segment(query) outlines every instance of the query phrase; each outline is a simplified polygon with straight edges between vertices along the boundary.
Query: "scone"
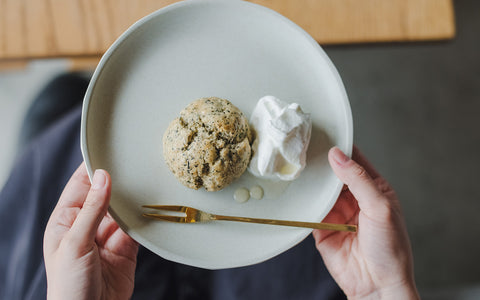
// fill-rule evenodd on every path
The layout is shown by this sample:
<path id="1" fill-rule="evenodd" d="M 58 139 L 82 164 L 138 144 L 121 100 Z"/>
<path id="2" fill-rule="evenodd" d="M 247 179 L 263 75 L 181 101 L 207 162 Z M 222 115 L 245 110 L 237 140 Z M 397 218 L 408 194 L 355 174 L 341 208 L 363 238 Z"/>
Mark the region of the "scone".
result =
<path id="1" fill-rule="evenodd" d="M 191 103 L 180 112 L 180 116 L 172 121 L 163 136 L 163 154 L 168 167 L 179 181 L 186 186 L 193 189 L 198 189 L 203 186 L 208 191 L 218 191 L 230 184 L 234 180 L 243 174 L 247 167 L 251 157 L 251 145 L 253 138 L 248 121 L 242 112 L 227 100 L 215 97 L 199 99 Z"/>

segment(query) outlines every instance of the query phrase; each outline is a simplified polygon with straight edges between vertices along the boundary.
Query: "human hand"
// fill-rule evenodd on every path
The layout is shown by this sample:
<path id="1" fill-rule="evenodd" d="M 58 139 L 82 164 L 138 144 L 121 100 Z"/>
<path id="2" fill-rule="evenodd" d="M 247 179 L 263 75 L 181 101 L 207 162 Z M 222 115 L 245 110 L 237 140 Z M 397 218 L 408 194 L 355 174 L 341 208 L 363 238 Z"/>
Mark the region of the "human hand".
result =
<path id="1" fill-rule="evenodd" d="M 313 234 L 318 249 L 328 270 L 349 299 L 419 299 L 414 280 L 413 271 L 413 262 L 410 244 L 399 202 L 394 191 L 355 147 L 353 153 L 353 159 L 348 158 L 342 151 L 335 147 L 329 151 L 328 158 L 333 171 L 346 186 L 341 193 L 335 205 L 323 222 L 359 224 L 357 234 L 335 231 L 314 230 Z"/>
<path id="2" fill-rule="evenodd" d="M 68 182 L 50 218 L 45 231 L 44 242 L 44 255 L 47 278 L 47 299 L 128 299 L 133 291 L 138 244 L 123 232 L 107 212 L 111 189 L 111 182 L 109 174 L 103 170 L 96 171 L 91 185 L 83 162 Z"/>

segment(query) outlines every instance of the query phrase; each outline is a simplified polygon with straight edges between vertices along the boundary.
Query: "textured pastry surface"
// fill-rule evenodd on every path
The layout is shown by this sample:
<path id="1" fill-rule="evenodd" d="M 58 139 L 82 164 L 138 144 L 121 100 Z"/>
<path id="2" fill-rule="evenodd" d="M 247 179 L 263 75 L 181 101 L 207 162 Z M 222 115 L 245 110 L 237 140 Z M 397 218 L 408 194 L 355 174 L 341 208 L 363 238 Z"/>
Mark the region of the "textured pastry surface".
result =
<path id="1" fill-rule="evenodd" d="M 248 120 L 240 110 L 227 100 L 215 97 L 197 99 L 191 103 L 180 112 L 180 116 L 172 121 L 164 134 L 163 141 L 163 154 L 168 167 L 179 181 L 186 186 L 193 189 L 198 189 L 203 186 L 207 191 L 216 191 L 221 190 L 243 174 L 247 167 L 251 157 L 251 144 L 253 139 Z"/>

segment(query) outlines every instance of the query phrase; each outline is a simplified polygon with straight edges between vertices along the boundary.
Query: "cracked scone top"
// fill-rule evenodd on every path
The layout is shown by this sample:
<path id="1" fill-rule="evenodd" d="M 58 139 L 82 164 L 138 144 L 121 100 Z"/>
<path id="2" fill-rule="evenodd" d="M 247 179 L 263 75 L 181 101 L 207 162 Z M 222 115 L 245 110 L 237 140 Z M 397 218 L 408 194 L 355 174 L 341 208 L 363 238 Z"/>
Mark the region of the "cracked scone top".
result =
<path id="1" fill-rule="evenodd" d="M 251 144 L 253 140 L 248 121 L 242 112 L 227 100 L 215 97 L 199 99 L 191 103 L 180 112 L 180 116 L 170 123 L 163 137 L 163 154 L 168 167 L 179 181 L 186 186 L 193 189 L 198 189 L 203 186 L 208 191 L 219 191 L 245 172 L 251 157 Z"/>

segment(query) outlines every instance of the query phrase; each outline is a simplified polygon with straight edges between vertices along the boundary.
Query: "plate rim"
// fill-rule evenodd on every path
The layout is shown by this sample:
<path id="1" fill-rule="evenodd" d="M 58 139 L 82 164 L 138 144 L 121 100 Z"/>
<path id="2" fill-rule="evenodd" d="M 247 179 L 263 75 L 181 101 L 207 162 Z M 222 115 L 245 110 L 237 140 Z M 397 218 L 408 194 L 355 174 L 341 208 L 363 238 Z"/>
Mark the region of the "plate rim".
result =
<path id="1" fill-rule="evenodd" d="M 286 23 L 289 27 L 293 29 L 307 41 L 308 41 L 326 63 L 333 78 L 337 85 L 342 97 L 338 100 L 343 104 L 343 115 L 346 122 L 345 127 L 345 138 L 344 142 L 345 146 L 340 148 L 347 156 L 351 157 L 353 149 L 353 119 L 348 96 L 343 82 L 335 66 L 318 42 L 313 39 L 307 32 L 298 25 L 283 15 L 271 9 L 254 3 L 243 1 L 203 0 L 204 1 L 192 0 L 185 0 L 168 5 L 153 12 L 136 21 L 114 41 L 101 58 L 92 76 L 83 100 L 80 133 L 80 147 L 90 181 L 92 180 L 94 171 L 92 168 L 88 147 L 87 136 L 87 120 L 89 112 L 89 105 L 98 80 L 102 73 L 106 64 L 123 43 L 136 31 L 148 22 L 170 11 L 181 7 L 209 3 L 218 3 L 250 6 L 263 11 Z M 275 251 L 263 252 L 269 255 L 263 254 L 239 263 L 214 264 L 179 255 L 165 249 L 161 249 L 152 243 L 142 235 L 134 230 L 128 227 L 115 212 L 109 204 L 108 211 L 123 231 L 144 247 L 164 258 L 175 262 L 207 269 L 219 269 L 239 267 L 257 264 L 272 258 L 294 247 L 306 238 L 312 230 L 304 230 L 300 231 L 295 240 L 286 248 L 276 249 Z M 343 183 L 337 178 L 332 199 L 327 207 L 328 209 L 322 219 L 328 214 L 335 204 L 341 190 Z"/>

